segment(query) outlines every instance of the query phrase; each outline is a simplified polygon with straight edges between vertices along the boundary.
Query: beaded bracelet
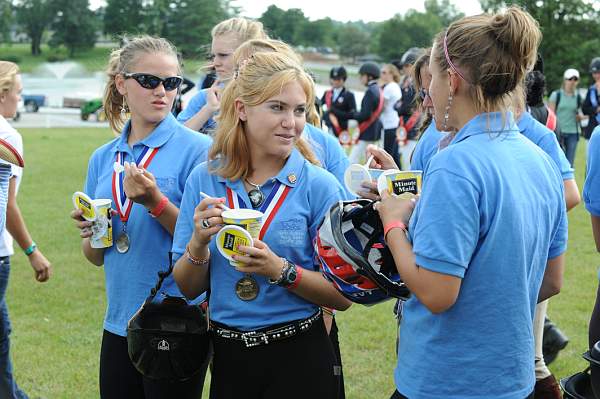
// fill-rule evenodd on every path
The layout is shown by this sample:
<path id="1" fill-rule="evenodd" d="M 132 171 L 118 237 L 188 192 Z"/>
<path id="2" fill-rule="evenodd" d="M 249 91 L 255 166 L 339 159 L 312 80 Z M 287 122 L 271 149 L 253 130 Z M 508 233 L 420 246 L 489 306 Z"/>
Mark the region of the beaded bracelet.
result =
<path id="1" fill-rule="evenodd" d="M 188 262 L 196 266 L 204 266 L 208 265 L 210 258 L 210 250 L 208 250 L 208 254 L 206 258 L 202 259 L 194 256 L 191 253 L 189 249 L 189 245 L 190 244 L 186 245 L 186 252 L 185 252 L 187 259 Z"/>

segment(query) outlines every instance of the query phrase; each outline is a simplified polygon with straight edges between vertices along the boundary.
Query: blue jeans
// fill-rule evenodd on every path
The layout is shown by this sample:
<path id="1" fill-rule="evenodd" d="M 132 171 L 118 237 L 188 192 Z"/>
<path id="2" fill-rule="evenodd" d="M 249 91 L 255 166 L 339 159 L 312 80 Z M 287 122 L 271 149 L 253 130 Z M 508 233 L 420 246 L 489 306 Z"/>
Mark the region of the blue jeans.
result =
<path id="1" fill-rule="evenodd" d="M 17 385 L 14 379 L 12 369 L 12 365 L 10 357 L 10 341 L 9 337 L 11 330 L 9 315 L 5 298 L 10 274 L 10 257 L 0 257 L 0 398 L 7 399 L 28 399 L 28 397 Z"/>
<path id="2" fill-rule="evenodd" d="M 564 149 L 565 155 L 569 162 L 572 168 L 574 164 L 574 160 L 576 152 L 577 145 L 579 138 L 579 134 L 575 133 L 561 133 L 560 138 L 561 145 Z"/>

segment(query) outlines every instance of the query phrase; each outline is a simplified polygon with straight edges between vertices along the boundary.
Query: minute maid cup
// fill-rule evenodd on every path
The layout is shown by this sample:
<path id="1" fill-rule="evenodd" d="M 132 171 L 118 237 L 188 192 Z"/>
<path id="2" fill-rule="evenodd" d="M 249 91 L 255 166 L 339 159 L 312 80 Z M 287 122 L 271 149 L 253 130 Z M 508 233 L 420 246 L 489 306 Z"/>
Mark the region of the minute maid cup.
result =
<path id="1" fill-rule="evenodd" d="M 389 170 L 380 175 L 377 182 L 378 190 L 380 194 L 386 189 L 392 194 L 398 195 L 402 198 L 413 198 L 421 192 L 422 178 L 422 171 L 418 170 L 408 171 Z"/>
<path id="2" fill-rule="evenodd" d="M 216 245 L 218 250 L 222 256 L 229 260 L 229 263 L 233 266 L 242 266 L 245 264 L 233 260 L 232 255 L 245 255 L 245 253 L 239 250 L 239 246 L 253 246 L 253 240 L 247 230 L 239 226 L 233 225 L 227 225 L 222 228 L 217 235 L 216 240 Z"/>
<path id="3" fill-rule="evenodd" d="M 111 209 L 111 199 L 100 199 L 92 200 L 89 196 L 82 192 L 75 192 L 72 199 L 75 208 L 82 210 L 82 217 L 86 220 L 92 222 L 91 231 L 92 229 L 92 236 L 90 239 L 90 244 L 92 248 L 106 248 L 112 246 L 113 242 L 112 234 Z"/>
<path id="4" fill-rule="evenodd" d="M 262 226 L 263 213 L 259 211 L 250 209 L 230 209 L 222 212 L 221 216 L 225 224 L 238 226 L 246 230 L 253 239 L 258 239 L 260 230 Z"/>
<path id="5" fill-rule="evenodd" d="M 93 234 L 90 240 L 90 244 L 92 248 L 106 248 L 112 246 L 113 242 L 111 214 L 111 199 L 97 199 L 93 200 L 93 204 L 96 209 L 97 214 L 97 218 L 92 227 Z"/>

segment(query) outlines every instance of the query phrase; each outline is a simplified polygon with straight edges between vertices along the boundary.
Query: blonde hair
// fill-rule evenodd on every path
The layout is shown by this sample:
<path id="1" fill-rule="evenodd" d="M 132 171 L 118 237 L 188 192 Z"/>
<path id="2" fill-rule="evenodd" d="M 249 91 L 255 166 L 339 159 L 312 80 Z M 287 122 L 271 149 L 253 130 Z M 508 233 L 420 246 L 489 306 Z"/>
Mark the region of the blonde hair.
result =
<path id="1" fill-rule="evenodd" d="M 313 102 L 314 98 L 313 82 L 309 75 L 292 59 L 283 53 L 275 52 L 259 52 L 250 56 L 239 68 L 235 78 L 226 86 L 221 99 L 221 108 L 214 142 L 209 152 L 209 160 L 218 160 L 213 168 L 215 173 L 227 179 L 236 180 L 245 178 L 251 171 L 249 146 L 244 129 L 244 125 L 240 118 L 235 106 L 235 101 L 239 99 L 245 106 L 256 106 L 281 93 L 283 87 L 287 84 L 295 82 L 299 83 L 306 94 L 307 104 Z M 307 142 L 299 137 L 295 145 L 302 155 L 312 164 L 320 165 Z"/>
<path id="2" fill-rule="evenodd" d="M 285 55 L 301 66 L 303 62 L 302 56 L 293 49 L 293 48 L 283 41 L 271 39 L 252 39 L 243 43 L 234 53 L 233 57 L 236 70 L 239 70 L 241 64 L 247 60 L 253 55 L 259 52 L 278 52 Z M 320 126 L 320 116 L 316 108 L 314 101 L 310 101 L 307 105 L 307 114 L 306 116 L 307 122 L 315 126 Z"/>
<path id="3" fill-rule="evenodd" d="M 401 75 L 400 72 L 396 66 L 392 64 L 385 64 L 382 69 L 387 69 L 391 76 L 392 76 L 392 80 L 397 83 L 399 83 L 401 79 Z"/>
<path id="4" fill-rule="evenodd" d="M 103 106 L 110 126 L 113 131 L 118 134 L 124 126 L 126 120 L 121 111 L 122 107 L 128 108 L 124 100 L 124 96 L 117 90 L 115 78 L 119 74 L 130 72 L 130 68 L 134 65 L 138 58 L 142 54 L 164 54 L 172 56 L 177 62 L 179 73 L 181 73 L 179 61 L 175 46 L 165 39 L 144 35 L 129 39 L 123 38 L 124 43 L 120 49 L 113 50 L 109 58 L 107 69 L 108 81 L 105 88 L 103 100 Z"/>
<path id="5" fill-rule="evenodd" d="M 211 36 L 214 38 L 223 35 L 231 33 L 235 34 L 239 46 L 241 44 L 251 39 L 266 39 L 268 37 L 263 28 L 263 24 L 260 22 L 241 17 L 234 17 L 221 22 L 214 26 L 211 32 Z"/>
<path id="6" fill-rule="evenodd" d="M 446 58 L 445 51 L 446 46 L 449 59 L 464 77 L 470 87 L 469 91 L 478 113 L 510 109 L 511 99 L 510 93 L 523 81 L 527 71 L 531 69 L 536 60 L 537 51 L 542 35 L 538 24 L 531 15 L 518 7 L 512 6 L 502 13 L 492 15 L 484 14 L 463 18 L 451 24 L 447 30 L 440 33 L 435 39 L 432 53 L 434 61 L 444 70 L 452 68 Z"/>
<path id="7" fill-rule="evenodd" d="M 0 61 L 0 93 L 4 92 L 9 91 L 14 87 L 16 75 L 20 73 L 19 67 L 15 63 L 7 61 Z"/>

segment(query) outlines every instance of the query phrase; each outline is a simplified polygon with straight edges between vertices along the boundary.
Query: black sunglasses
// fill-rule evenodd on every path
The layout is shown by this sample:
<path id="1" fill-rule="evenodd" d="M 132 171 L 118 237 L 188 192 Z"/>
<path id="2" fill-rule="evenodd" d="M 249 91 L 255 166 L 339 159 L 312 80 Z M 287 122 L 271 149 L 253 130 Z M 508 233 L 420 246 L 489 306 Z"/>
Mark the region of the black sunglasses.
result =
<path id="1" fill-rule="evenodd" d="M 572 81 L 576 81 L 580 80 L 576 77 L 570 77 L 572 78 L 568 78 L 567 80 Z"/>
<path id="2" fill-rule="evenodd" d="M 141 87 L 148 89 L 154 89 L 162 83 L 165 90 L 170 91 L 177 89 L 183 83 L 183 78 L 179 76 L 168 77 L 163 79 L 154 75 L 150 74 L 140 73 L 124 73 L 123 76 L 127 79 L 132 78 L 138 82 Z"/>

